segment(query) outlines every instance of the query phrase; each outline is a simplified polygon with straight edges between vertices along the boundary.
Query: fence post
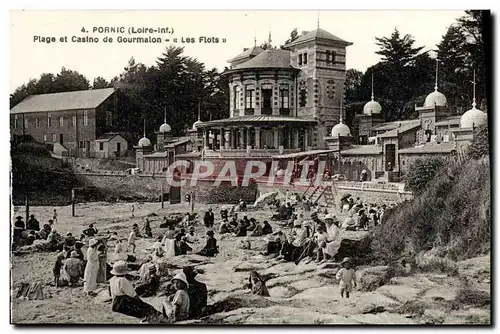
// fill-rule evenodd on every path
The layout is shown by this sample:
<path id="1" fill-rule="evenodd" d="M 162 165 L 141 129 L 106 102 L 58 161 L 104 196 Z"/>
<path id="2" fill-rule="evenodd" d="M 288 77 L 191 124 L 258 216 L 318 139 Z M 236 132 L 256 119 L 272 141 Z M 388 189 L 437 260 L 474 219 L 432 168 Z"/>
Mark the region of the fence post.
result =
<path id="1" fill-rule="evenodd" d="M 71 195 L 72 209 L 72 217 L 75 217 L 75 190 L 73 187 Z"/>
<path id="2" fill-rule="evenodd" d="M 162 179 L 160 186 L 161 186 L 160 190 L 161 189 L 160 199 L 161 203 L 161 207 L 163 210 L 164 206 L 164 192 L 163 185 L 163 181 Z"/>
<path id="3" fill-rule="evenodd" d="M 25 223 L 26 225 L 29 219 L 29 195 L 26 195 L 25 201 L 25 205 L 26 217 Z"/>
<path id="4" fill-rule="evenodd" d="M 191 192 L 191 213 L 195 212 L 194 211 L 194 208 L 195 204 L 194 206 L 195 200 L 195 193 L 193 192 Z"/>

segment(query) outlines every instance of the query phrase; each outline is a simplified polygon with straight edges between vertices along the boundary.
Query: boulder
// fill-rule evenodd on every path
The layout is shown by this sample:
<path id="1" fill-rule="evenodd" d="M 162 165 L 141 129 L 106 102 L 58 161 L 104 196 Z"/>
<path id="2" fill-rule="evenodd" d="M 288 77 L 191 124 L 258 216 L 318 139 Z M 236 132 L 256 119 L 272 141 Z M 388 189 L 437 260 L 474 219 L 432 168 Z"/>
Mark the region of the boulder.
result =
<path id="1" fill-rule="evenodd" d="M 334 258 L 336 261 L 341 262 L 343 258 L 348 257 L 352 258 L 356 264 L 362 263 L 369 254 L 370 250 L 371 238 L 371 234 L 367 231 L 344 231 L 342 234 L 342 239 L 337 253 Z"/>
<path id="2" fill-rule="evenodd" d="M 357 271 L 357 275 L 359 286 L 362 291 L 374 291 L 379 287 L 389 282 L 393 275 L 393 271 L 387 266 L 378 266 L 376 267 L 370 267 L 361 269 Z"/>

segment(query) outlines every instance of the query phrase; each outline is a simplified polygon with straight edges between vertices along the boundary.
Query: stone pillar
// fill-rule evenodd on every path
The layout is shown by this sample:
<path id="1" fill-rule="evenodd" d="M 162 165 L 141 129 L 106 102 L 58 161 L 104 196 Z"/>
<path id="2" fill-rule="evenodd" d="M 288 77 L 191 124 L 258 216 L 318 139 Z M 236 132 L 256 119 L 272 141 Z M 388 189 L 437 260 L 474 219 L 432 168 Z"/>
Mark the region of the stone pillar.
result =
<path id="1" fill-rule="evenodd" d="M 222 150 L 224 148 L 225 144 L 225 137 L 224 128 L 220 128 L 220 138 L 221 136 L 220 143 L 220 149 Z"/>
<path id="2" fill-rule="evenodd" d="M 250 147 L 251 145 L 251 144 L 250 127 L 247 127 L 246 130 L 246 148 Z"/>
<path id="3" fill-rule="evenodd" d="M 298 147 L 299 145 L 299 132 L 298 130 L 294 128 L 293 133 L 293 148 L 300 148 Z"/>
<path id="4" fill-rule="evenodd" d="M 245 148 L 244 141 L 244 128 L 238 128 L 239 134 L 239 145 L 240 149 L 244 149 Z"/>
<path id="5" fill-rule="evenodd" d="M 225 143 L 224 148 L 226 149 L 230 149 L 231 143 L 231 134 L 230 130 L 228 133 L 225 129 L 224 132 L 224 136 L 225 140 L 224 138 Z M 227 139 L 226 137 L 227 134 Z"/>
<path id="6" fill-rule="evenodd" d="M 204 133 L 204 146 L 207 150 L 209 147 L 209 129 L 207 128 L 205 128 Z"/>
<path id="7" fill-rule="evenodd" d="M 273 127 L 274 137 L 274 145 L 273 145 L 276 149 L 279 148 L 279 129 L 275 127 L 274 129 Z"/>
<path id="8" fill-rule="evenodd" d="M 254 128 L 255 130 L 255 147 L 256 149 L 260 149 L 261 148 L 260 143 L 260 127 L 256 127 Z"/>
<path id="9" fill-rule="evenodd" d="M 308 150 L 307 149 L 309 146 L 309 129 L 307 128 L 305 128 L 304 133 L 304 150 Z"/>

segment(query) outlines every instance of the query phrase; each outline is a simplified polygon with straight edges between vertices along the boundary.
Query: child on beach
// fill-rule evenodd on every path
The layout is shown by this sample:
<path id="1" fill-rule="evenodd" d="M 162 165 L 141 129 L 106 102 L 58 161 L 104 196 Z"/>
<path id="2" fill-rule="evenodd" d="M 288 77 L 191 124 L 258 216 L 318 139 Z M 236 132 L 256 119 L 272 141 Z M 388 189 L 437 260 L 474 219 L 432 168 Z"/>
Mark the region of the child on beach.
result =
<path id="1" fill-rule="evenodd" d="M 65 254 L 61 253 L 59 254 L 58 255 L 56 261 L 53 268 L 54 280 L 56 288 L 58 287 L 59 283 L 60 276 L 61 274 L 61 270 L 63 266 L 63 261 L 65 258 Z"/>
<path id="2" fill-rule="evenodd" d="M 351 259 L 347 257 L 343 259 L 342 264 L 343 268 L 342 268 L 337 272 L 336 279 L 339 280 L 339 286 L 341 290 L 341 297 L 344 298 L 344 292 L 345 294 L 345 298 L 349 298 L 351 290 L 356 287 L 356 279 L 355 270 L 351 268 L 352 266 Z"/>
<path id="3" fill-rule="evenodd" d="M 58 220 L 57 219 L 58 215 L 56 209 L 54 209 L 53 212 L 53 223 L 56 224 L 57 224 Z"/>
<path id="4" fill-rule="evenodd" d="M 324 258 L 324 249 L 326 248 L 327 236 L 326 232 L 323 226 L 319 225 L 317 229 L 317 231 L 314 235 L 314 238 L 318 246 L 317 251 L 317 257 L 315 262 L 319 262 L 323 260 Z"/>
<path id="5" fill-rule="evenodd" d="M 137 238 L 138 238 L 138 228 L 137 224 L 134 224 L 133 227 L 132 231 L 129 236 L 128 241 L 128 245 L 127 250 L 131 245 L 132 247 L 132 253 L 135 253 L 136 245 L 135 243 Z"/>

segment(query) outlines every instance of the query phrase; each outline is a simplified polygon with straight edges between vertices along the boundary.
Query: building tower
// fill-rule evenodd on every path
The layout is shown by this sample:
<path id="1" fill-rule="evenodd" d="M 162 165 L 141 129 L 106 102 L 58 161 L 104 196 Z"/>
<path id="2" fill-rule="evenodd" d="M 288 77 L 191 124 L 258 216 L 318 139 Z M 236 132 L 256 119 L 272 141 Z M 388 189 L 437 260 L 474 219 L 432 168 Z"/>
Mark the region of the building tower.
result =
<path id="1" fill-rule="evenodd" d="M 381 113 L 382 109 L 381 105 L 374 99 L 374 75 L 372 72 L 372 82 L 371 101 L 367 102 L 364 106 L 362 115 L 356 115 L 356 120 L 358 127 L 357 142 L 360 144 L 368 144 L 368 137 L 375 135 L 372 132 L 372 128 L 379 124 L 384 122 L 383 118 Z"/>
<path id="2" fill-rule="evenodd" d="M 165 151 L 165 147 L 168 143 L 171 137 L 171 127 L 166 121 L 166 107 L 165 105 L 164 116 L 164 122 L 160 127 L 158 132 L 156 132 L 157 138 L 157 149 L 160 153 Z"/>
<path id="3" fill-rule="evenodd" d="M 346 47 L 352 44 L 318 27 L 317 29 L 303 34 L 285 46 L 290 52 L 291 66 L 300 69 L 297 79 L 297 90 L 296 99 L 298 117 L 314 119 L 318 122 L 318 127 L 312 132 L 312 147 L 326 147 L 323 137 L 328 136 L 328 130 L 340 121 L 339 103 L 344 91 L 346 72 L 345 64 L 346 58 Z"/>
<path id="4" fill-rule="evenodd" d="M 145 170 L 144 161 L 144 156 L 149 154 L 152 153 L 153 149 L 152 145 L 150 141 L 146 136 L 146 124 L 144 119 L 144 130 L 143 137 L 139 140 L 138 145 L 133 147 L 136 151 L 136 166 L 141 169 L 140 170 L 144 171 Z"/>

